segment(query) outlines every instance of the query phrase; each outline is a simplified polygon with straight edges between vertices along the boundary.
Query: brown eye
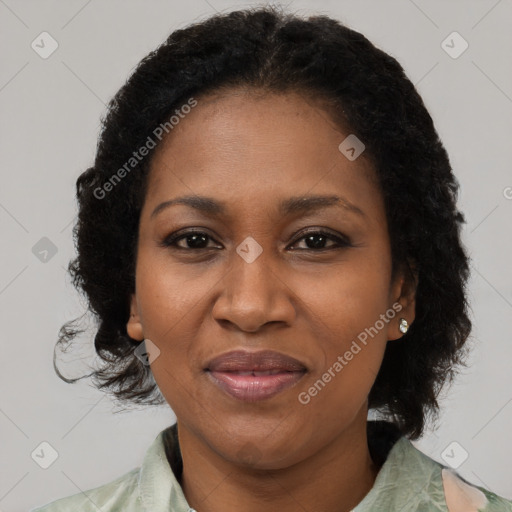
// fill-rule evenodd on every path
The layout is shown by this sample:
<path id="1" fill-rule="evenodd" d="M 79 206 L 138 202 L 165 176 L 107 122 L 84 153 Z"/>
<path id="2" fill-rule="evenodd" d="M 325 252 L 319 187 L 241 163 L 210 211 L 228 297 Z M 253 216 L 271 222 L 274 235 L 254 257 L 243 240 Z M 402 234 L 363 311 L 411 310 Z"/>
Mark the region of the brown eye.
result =
<path id="1" fill-rule="evenodd" d="M 188 231 L 186 232 L 179 232 L 173 233 L 164 239 L 160 245 L 164 247 L 170 247 L 182 250 L 198 251 L 208 249 L 214 247 L 208 247 L 208 242 L 215 240 L 204 231 Z M 351 246 L 351 242 L 346 239 L 328 232 L 322 231 L 312 231 L 295 240 L 292 246 L 303 240 L 307 247 L 298 249 L 299 250 L 304 250 L 319 251 L 335 249 Z M 325 245 L 331 242 L 331 245 Z M 180 245 L 181 241 L 185 241 Z"/>
<path id="2" fill-rule="evenodd" d="M 331 233 L 326 232 L 322 231 L 316 231 L 314 232 L 310 232 L 295 241 L 293 245 L 297 244 L 299 241 L 304 240 L 307 246 L 305 249 L 298 249 L 301 250 L 328 250 L 342 247 L 346 247 L 351 246 L 349 241 Z M 333 241 L 335 245 L 326 247 L 325 245 L 329 241 Z"/>
<path id="3" fill-rule="evenodd" d="M 165 238 L 160 245 L 167 247 L 174 247 L 178 249 L 188 250 L 197 250 L 208 249 L 208 241 L 213 239 L 207 233 L 200 231 L 189 231 L 180 233 L 174 233 Z M 184 244 L 178 245 L 180 241 L 184 241 Z"/>

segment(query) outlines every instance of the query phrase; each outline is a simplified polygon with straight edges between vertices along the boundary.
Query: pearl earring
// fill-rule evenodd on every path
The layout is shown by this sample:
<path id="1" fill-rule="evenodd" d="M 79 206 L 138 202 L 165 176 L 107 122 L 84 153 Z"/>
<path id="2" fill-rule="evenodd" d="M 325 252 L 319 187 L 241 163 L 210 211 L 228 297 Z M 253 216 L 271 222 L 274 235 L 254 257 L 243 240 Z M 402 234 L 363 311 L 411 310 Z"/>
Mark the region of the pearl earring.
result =
<path id="1" fill-rule="evenodd" d="M 403 333 L 405 334 L 409 328 L 407 320 L 404 318 L 400 318 L 399 330 Z"/>

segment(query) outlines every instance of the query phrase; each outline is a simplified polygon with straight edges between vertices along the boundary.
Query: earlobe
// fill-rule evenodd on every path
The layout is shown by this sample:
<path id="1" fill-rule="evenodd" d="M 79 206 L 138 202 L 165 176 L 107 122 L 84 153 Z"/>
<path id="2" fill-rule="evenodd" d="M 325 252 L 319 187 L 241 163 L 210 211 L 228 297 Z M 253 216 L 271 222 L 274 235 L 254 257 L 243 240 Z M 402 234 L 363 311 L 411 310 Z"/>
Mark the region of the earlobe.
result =
<path id="1" fill-rule="evenodd" d="M 401 275 L 397 281 L 397 287 L 392 290 L 396 299 L 393 304 L 393 309 L 398 312 L 390 324 L 388 332 L 388 341 L 396 340 L 402 338 L 411 326 L 415 318 L 416 300 L 416 294 L 418 278 L 415 269 L 408 268 L 412 271 L 407 276 Z M 400 308 L 396 308 L 399 303 Z"/>
<path id="2" fill-rule="evenodd" d="M 140 341 L 144 340 L 143 329 L 138 310 L 138 307 L 136 299 L 135 294 L 132 294 L 131 298 L 130 307 L 130 316 L 127 323 L 126 327 L 128 335 L 133 339 Z"/>

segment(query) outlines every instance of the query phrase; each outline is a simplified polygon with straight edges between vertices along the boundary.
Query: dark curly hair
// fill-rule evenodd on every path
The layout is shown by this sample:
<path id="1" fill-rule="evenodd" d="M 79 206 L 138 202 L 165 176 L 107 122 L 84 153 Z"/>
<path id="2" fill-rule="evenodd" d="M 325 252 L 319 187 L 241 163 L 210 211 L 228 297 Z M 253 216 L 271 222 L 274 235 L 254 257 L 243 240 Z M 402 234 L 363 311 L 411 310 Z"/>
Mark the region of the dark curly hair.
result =
<path id="1" fill-rule="evenodd" d="M 129 337 L 126 330 L 130 297 L 135 287 L 135 263 L 139 218 L 144 199 L 151 154 L 120 180 L 112 181 L 118 171 L 148 139 L 158 125 L 167 121 L 177 108 L 208 93 L 240 87 L 272 92 L 298 92 L 328 103 L 331 115 L 366 144 L 365 156 L 372 161 L 385 204 L 392 253 L 393 271 L 405 267 L 416 284 L 416 318 L 402 342 L 388 343 L 383 362 L 369 396 L 369 408 L 386 416 L 410 439 L 421 437 L 428 417 L 438 418 L 438 396 L 444 384 L 453 380 L 456 364 L 465 365 L 466 342 L 471 330 L 466 292 L 470 264 L 460 239 L 460 225 L 466 221 L 455 205 L 459 185 L 452 172 L 448 157 L 424 103 L 398 62 L 359 33 L 324 15 L 304 18 L 269 7 L 219 14 L 172 33 L 163 44 L 144 58 L 110 102 L 102 124 L 94 164 L 79 177 L 76 184 L 79 212 L 73 232 L 78 256 L 68 266 L 74 284 L 88 299 L 88 312 L 62 326 L 56 347 L 67 350 L 81 330 L 78 322 L 90 311 L 96 320 L 95 349 L 102 363 L 89 374 L 96 386 L 110 391 L 118 401 L 145 404 L 164 403 L 149 366 L 141 364 L 133 352 L 140 342 Z M 54 365 L 59 376 L 68 382 L 79 380 L 64 377 L 58 369 L 54 352 Z M 104 199 L 98 191 L 107 189 L 105 183 L 113 183 Z"/>

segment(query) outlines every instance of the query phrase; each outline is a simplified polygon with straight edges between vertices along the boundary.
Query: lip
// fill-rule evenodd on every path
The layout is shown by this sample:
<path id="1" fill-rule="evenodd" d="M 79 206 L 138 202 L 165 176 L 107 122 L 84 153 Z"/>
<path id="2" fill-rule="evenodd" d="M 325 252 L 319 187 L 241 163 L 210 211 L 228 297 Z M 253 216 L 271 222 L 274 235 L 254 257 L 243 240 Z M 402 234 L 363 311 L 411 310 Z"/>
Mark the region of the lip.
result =
<path id="1" fill-rule="evenodd" d="M 251 402 L 268 399 L 293 386 L 308 372 L 306 366 L 293 357 L 269 350 L 254 352 L 242 350 L 237 350 L 222 354 L 209 362 L 205 370 L 212 382 L 222 390 L 232 397 L 241 400 Z"/>

